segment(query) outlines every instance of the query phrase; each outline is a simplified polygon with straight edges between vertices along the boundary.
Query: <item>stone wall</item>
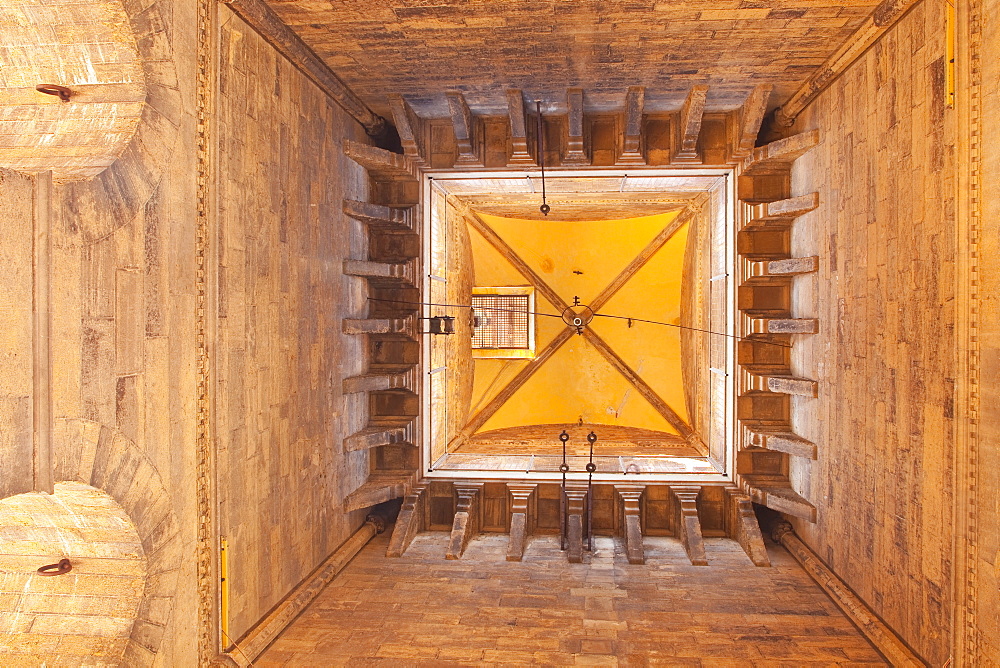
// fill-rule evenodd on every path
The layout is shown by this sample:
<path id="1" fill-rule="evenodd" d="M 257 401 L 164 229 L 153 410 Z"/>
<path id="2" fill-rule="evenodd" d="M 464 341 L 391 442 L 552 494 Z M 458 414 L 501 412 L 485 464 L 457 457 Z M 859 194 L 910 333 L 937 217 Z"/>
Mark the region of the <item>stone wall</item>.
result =
<path id="1" fill-rule="evenodd" d="M 817 523 L 795 520 L 795 528 L 807 544 L 930 665 L 943 665 L 949 657 L 953 606 L 952 531 L 956 361 L 954 143 L 954 110 L 945 106 L 945 1 L 923 0 L 838 79 L 800 117 L 795 130 L 820 129 L 821 144 L 794 163 L 793 196 L 819 191 L 820 208 L 799 218 L 793 225 L 792 257 L 820 256 L 819 273 L 796 279 L 793 295 L 793 318 L 819 318 L 820 332 L 795 342 L 791 374 L 819 380 L 819 398 L 792 397 L 793 432 L 819 445 L 819 459 L 791 458 L 793 486 L 817 508 Z"/>
<path id="2" fill-rule="evenodd" d="M 0 498 L 33 490 L 33 438 L 32 415 L 33 385 L 32 325 L 33 281 L 32 267 L 34 180 L 29 176 L 0 169 L 0 225 L 5 240 L 0 245 L 0 263 L 5 269 L 5 277 L 0 283 L 0 362 L 4 371 L 0 376 L 0 473 Z"/>
<path id="3" fill-rule="evenodd" d="M 220 145 L 218 237 L 220 244 L 216 422 L 219 445 L 220 532 L 228 539 L 230 608 L 229 635 L 237 640 L 327 557 L 360 525 L 364 515 L 344 513 L 342 500 L 368 477 L 368 453 L 344 453 L 342 439 L 360 428 L 367 411 L 355 404 L 366 394 L 343 395 L 341 379 L 365 372 L 363 338 L 342 335 L 341 318 L 366 316 L 365 279 L 342 275 L 343 259 L 366 259 L 366 240 L 359 223 L 342 214 L 342 198 L 366 200 L 367 174 L 342 154 L 341 138 L 364 139 L 364 130 L 240 19 L 222 10 L 218 140 Z"/>

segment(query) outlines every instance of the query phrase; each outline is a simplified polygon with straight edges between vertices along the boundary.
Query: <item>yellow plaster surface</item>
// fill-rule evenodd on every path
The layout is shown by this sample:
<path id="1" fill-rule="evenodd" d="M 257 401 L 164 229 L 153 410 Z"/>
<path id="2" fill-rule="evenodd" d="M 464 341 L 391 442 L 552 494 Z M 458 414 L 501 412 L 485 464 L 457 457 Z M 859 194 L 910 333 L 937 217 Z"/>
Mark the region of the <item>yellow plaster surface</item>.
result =
<path id="1" fill-rule="evenodd" d="M 675 430 L 604 357 L 583 338 L 575 336 L 538 370 L 477 432 L 527 425 L 580 422 L 642 428 L 674 434 Z M 678 214 L 674 212 L 645 217 L 611 221 L 567 222 L 518 220 L 481 215 L 486 223 L 569 304 L 578 295 L 583 304 L 593 300 Z M 625 321 L 595 318 L 592 327 L 681 417 L 686 419 L 682 378 L 679 329 L 635 323 L 630 329 Z M 687 226 L 682 227 L 610 301 L 600 312 L 678 323 Z M 476 286 L 525 285 L 528 280 L 476 232 L 470 233 Z M 475 360 L 471 415 L 481 408 L 512 380 L 528 361 Z M 558 311 L 537 291 L 536 350 L 540 351 L 565 327 L 557 315 Z"/>

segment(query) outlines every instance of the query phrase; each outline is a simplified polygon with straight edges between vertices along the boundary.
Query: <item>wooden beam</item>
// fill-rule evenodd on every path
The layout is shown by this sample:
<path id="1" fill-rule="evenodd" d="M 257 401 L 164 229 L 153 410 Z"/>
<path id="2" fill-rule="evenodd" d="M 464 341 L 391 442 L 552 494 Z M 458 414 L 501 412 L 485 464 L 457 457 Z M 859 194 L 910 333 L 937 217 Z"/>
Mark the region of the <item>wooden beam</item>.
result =
<path id="1" fill-rule="evenodd" d="M 759 524 L 749 495 L 735 489 L 726 488 L 727 499 L 729 503 L 728 524 L 728 535 L 742 547 L 754 565 L 761 567 L 770 566 L 770 562 L 763 539 Z"/>
<path id="2" fill-rule="evenodd" d="M 329 67 L 314 51 L 307 46 L 297 34 L 280 19 L 264 0 L 225 0 L 230 8 L 253 28 L 269 43 L 318 86 L 327 95 L 363 126 L 369 136 L 376 136 L 384 131 L 386 123 L 384 119 L 373 112 Z"/>
<path id="3" fill-rule="evenodd" d="M 645 489 L 644 485 L 617 485 L 613 486 L 621 498 L 623 515 L 623 536 L 627 558 L 630 564 L 645 564 L 643 541 L 639 512 L 640 508 L 640 499 Z"/>
<path id="4" fill-rule="evenodd" d="M 593 312 L 597 313 L 676 233 L 681 227 L 692 219 L 697 211 L 690 207 L 685 209 L 669 223 L 662 230 L 609 284 L 589 305 Z"/>
<path id="5" fill-rule="evenodd" d="M 561 312 L 567 309 L 568 305 L 522 258 L 474 211 L 470 209 L 465 217 L 466 221 L 492 246 L 522 274 L 542 296 Z"/>
<path id="6" fill-rule="evenodd" d="M 697 509 L 697 498 L 702 488 L 695 486 L 671 486 L 671 493 L 675 500 L 674 507 L 675 529 L 692 565 L 708 566 L 708 561 L 706 556 L 702 531 Z"/>
<path id="7" fill-rule="evenodd" d="M 391 536 L 387 550 L 386 556 L 392 558 L 402 557 L 416 535 L 423 529 L 424 521 L 424 510 L 426 485 L 416 485 L 404 499 Z"/>
<path id="8" fill-rule="evenodd" d="M 512 149 L 511 155 L 507 166 L 534 166 L 536 161 L 529 151 L 527 141 L 527 128 L 524 98 L 521 89 L 506 89 Z"/>
<path id="9" fill-rule="evenodd" d="M 617 165 L 645 165 L 646 163 L 641 151 L 641 135 L 645 88 L 640 86 L 631 86 L 626 93 L 625 108 L 624 139 L 622 154 L 618 158 Z"/>
<path id="10" fill-rule="evenodd" d="M 567 558 L 570 563 L 583 563 L 584 516 L 586 511 L 587 487 L 580 487 L 566 486 L 567 520 L 566 532 L 567 540 Z"/>
<path id="11" fill-rule="evenodd" d="M 820 67 L 816 69 L 790 98 L 775 113 L 775 125 L 786 128 L 792 126 L 797 116 L 829 85 L 884 34 L 900 18 L 915 4 L 918 0 L 883 0 L 872 13 L 840 48 L 831 55 Z"/>
<path id="12" fill-rule="evenodd" d="M 753 152 L 763 119 L 767 109 L 768 100 L 773 87 L 771 84 L 759 84 L 749 94 L 741 109 L 738 130 L 733 154 L 734 158 L 744 158 Z"/>
<path id="13" fill-rule="evenodd" d="M 409 103 L 400 94 L 389 94 L 388 100 L 393 119 L 405 156 L 418 166 L 426 163 L 422 148 L 423 141 L 422 132 L 422 121 L 415 113 Z"/>
<path id="14" fill-rule="evenodd" d="M 476 153 L 474 145 L 475 137 L 474 118 L 462 93 L 451 91 L 446 94 L 458 151 L 458 155 L 455 166 L 483 166 L 483 162 Z"/>
<path id="15" fill-rule="evenodd" d="M 583 337 L 592 345 L 630 382 L 646 400 L 680 435 L 690 442 L 694 434 L 693 429 L 632 369 L 617 354 L 593 329 L 588 327 L 584 329 Z"/>
<path id="16" fill-rule="evenodd" d="M 454 439 L 453 443 L 462 443 L 477 431 L 514 395 L 549 358 L 571 338 L 575 330 L 566 327 L 539 352 L 536 357 L 527 362 L 510 382 L 489 402 L 472 417 L 458 436 Z M 449 450 L 454 450 L 453 444 L 449 444 Z"/>
<path id="17" fill-rule="evenodd" d="M 584 111 L 583 90 L 579 88 L 568 88 L 567 93 L 567 151 L 562 160 L 562 165 L 583 165 L 590 164 L 584 149 Z"/>
<path id="18" fill-rule="evenodd" d="M 697 153 L 697 142 L 700 135 L 704 110 L 706 104 L 708 85 L 695 85 L 690 90 L 680 113 L 678 143 L 677 152 L 673 160 L 680 162 L 700 162 Z"/>
<path id="19" fill-rule="evenodd" d="M 468 543 L 474 535 L 478 534 L 480 530 L 480 523 L 479 500 L 484 483 L 455 483 L 455 491 L 458 497 L 457 510 L 455 514 L 447 552 L 445 558 L 451 560 L 460 559 Z"/>
<path id="20" fill-rule="evenodd" d="M 507 561 L 522 561 L 527 538 L 532 529 L 528 509 L 528 503 L 537 486 L 536 484 L 516 483 L 507 483 L 507 488 L 511 497 L 511 516 L 509 540 L 506 557 Z"/>

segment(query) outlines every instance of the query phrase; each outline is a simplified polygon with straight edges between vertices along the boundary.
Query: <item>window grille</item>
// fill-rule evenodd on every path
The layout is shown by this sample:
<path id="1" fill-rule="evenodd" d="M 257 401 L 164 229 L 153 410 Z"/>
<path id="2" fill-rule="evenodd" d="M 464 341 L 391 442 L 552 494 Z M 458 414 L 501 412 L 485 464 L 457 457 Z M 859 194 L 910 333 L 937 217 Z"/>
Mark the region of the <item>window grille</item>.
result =
<path id="1" fill-rule="evenodd" d="M 474 330 L 472 345 L 473 349 L 530 349 L 529 326 L 529 295 L 504 295 L 482 294 L 472 296 L 472 305 L 477 324 Z"/>

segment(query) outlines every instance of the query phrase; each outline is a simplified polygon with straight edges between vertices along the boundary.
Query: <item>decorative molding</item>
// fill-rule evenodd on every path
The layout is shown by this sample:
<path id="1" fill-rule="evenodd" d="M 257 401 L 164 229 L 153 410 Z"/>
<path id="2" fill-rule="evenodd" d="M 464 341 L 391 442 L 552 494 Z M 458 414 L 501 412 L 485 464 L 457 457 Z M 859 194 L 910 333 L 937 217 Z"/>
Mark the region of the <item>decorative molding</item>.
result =
<path id="1" fill-rule="evenodd" d="M 954 623 L 952 657 L 956 668 L 980 665 L 987 656 L 979 625 L 979 505 L 980 491 L 979 468 L 981 404 L 981 280 L 980 267 L 982 231 L 982 138 L 983 134 L 982 89 L 983 8 L 980 0 L 956 3 L 958 43 L 956 49 L 957 70 L 956 101 L 957 133 L 956 252 L 956 334 L 958 342 L 958 387 L 956 392 L 955 415 L 965 417 L 956 421 L 955 484 L 955 552 Z"/>
<path id="2" fill-rule="evenodd" d="M 774 121 L 776 126 L 786 128 L 792 126 L 797 116 L 828 86 L 844 72 L 913 6 L 917 4 L 918 0 L 883 0 L 872 13 L 838 50 L 825 61 L 798 89 L 785 104 L 775 110 Z"/>
<path id="3" fill-rule="evenodd" d="M 888 626 L 842 581 L 814 554 L 810 548 L 797 537 L 789 523 L 782 521 L 773 528 L 772 535 L 775 541 L 783 545 L 802 567 L 876 648 L 895 667 L 925 665 Z"/>
<path id="4" fill-rule="evenodd" d="M 326 64 L 294 31 L 285 24 L 263 0 L 224 0 L 230 8 L 253 28 L 270 44 L 365 128 L 366 133 L 372 137 L 380 135 L 386 130 L 386 120 L 373 112 Z"/>
<path id="5" fill-rule="evenodd" d="M 196 296 L 195 325 L 197 346 L 196 355 L 196 395 L 195 470 L 197 527 L 196 562 L 197 584 L 197 629 L 199 665 L 212 665 L 217 659 L 220 648 L 218 617 L 217 541 L 214 519 L 214 463 L 210 416 L 209 308 L 208 287 L 211 215 L 213 142 L 212 131 L 216 85 L 216 40 L 217 4 L 212 0 L 199 0 L 197 7 L 198 23 L 196 97 L 196 236 L 195 251 L 196 269 L 195 284 Z"/>
<path id="6" fill-rule="evenodd" d="M 385 524 L 381 517 L 370 515 L 362 526 L 354 533 L 316 569 L 294 589 L 265 617 L 241 638 L 228 652 L 228 657 L 240 666 L 250 666 L 295 618 L 312 603 L 321 592 L 348 564 L 373 537 L 384 530 Z"/>

